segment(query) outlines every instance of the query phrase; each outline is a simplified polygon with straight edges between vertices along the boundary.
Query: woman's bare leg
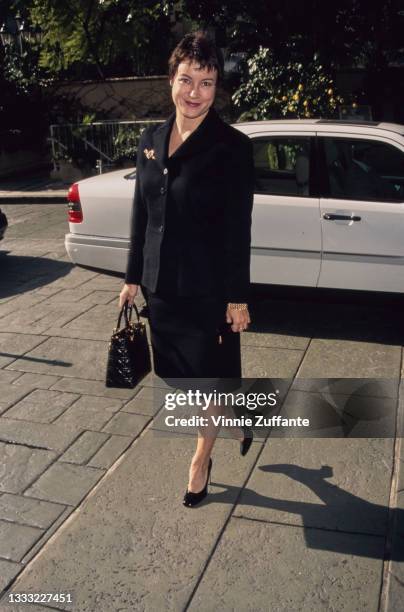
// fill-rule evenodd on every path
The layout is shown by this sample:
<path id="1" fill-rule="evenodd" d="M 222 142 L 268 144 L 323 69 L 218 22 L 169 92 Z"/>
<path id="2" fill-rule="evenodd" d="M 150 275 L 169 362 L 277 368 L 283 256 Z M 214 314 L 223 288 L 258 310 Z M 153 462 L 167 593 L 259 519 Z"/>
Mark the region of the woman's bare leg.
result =
<path id="1" fill-rule="evenodd" d="M 220 425 L 216 426 L 211 417 L 222 415 L 222 407 L 211 402 L 206 410 L 201 411 L 201 416 L 207 418 L 207 425 L 199 428 L 198 433 L 197 445 L 196 450 L 191 462 L 189 473 L 188 491 L 196 493 L 203 489 L 205 485 L 210 456 L 218 434 L 220 430 Z"/>
<path id="2" fill-rule="evenodd" d="M 202 490 L 205 486 L 209 461 L 216 439 L 221 428 L 221 425 L 216 426 L 211 417 L 220 415 L 224 416 L 228 416 L 229 410 L 222 406 L 212 403 L 200 415 L 207 418 L 208 425 L 205 427 L 200 427 L 198 431 L 197 447 L 190 466 L 189 473 L 188 491 L 196 493 Z M 233 431 L 236 438 L 241 441 L 244 437 L 243 431 L 237 427 L 232 427 L 228 428 Z"/>

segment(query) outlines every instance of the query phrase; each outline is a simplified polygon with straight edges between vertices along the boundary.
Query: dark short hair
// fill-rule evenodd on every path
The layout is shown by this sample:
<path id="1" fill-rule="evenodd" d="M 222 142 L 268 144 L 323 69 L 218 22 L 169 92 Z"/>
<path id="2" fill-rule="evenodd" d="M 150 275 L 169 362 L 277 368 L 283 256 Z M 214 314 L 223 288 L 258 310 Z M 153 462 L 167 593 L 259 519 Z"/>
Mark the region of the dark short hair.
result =
<path id="1" fill-rule="evenodd" d="M 194 61 L 199 64 L 202 69 L 206 68 L 209 70 L 216 69 L 218 74 L 218 79 L 221 79 L 223 75 L 223 56 L 220 50 L 210 36 L 205 31 L 195 31 L 184 36 L 172 52 L 168 62 L 169 78 L 173 78 L 176 73 L 180 63 L 186 61 L 190 62 Z"/>

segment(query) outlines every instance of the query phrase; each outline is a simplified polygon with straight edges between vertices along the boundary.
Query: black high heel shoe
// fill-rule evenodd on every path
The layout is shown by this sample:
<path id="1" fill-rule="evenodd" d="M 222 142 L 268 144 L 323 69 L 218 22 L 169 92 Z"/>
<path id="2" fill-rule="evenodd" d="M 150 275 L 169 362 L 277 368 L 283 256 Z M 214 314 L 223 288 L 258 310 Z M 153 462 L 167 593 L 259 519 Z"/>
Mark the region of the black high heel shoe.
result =
<path id="1" fill-rule="evenodd" d="M 209 462 L 207 477 L 205 485 L 203 489 L 197 493 L 191 492 L 187 489 L 183 499 L 183 505 L 187 507 L 193 507 L 199 503 L 205 498 L 207 494 L 208 484 L 210 481 L 210 476 L 213 462 L 210 457 Z"/>
<path id="2" fill-rule="evenodd" d="M 240 455 L 245 456 L 250 448 L 253 441 L 253 431 L 250 427 L 244 426 L 241 428 L 243 429 L 244 437 L 242 441 L 240 443 Z"/>

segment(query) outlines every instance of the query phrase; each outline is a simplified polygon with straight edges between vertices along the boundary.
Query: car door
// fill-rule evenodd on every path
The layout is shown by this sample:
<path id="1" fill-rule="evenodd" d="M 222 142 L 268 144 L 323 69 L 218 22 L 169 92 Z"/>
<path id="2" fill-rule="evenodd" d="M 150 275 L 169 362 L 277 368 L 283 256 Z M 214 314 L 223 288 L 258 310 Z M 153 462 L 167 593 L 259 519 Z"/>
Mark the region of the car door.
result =
<path id="1" fill-rule="evenodd" d="M 353 289 L 404 292 L 404 147 L 382 137 L 343 135 L 332 133 L 318 135 L 319 159 L 323 160 L 326 177 L 324 192 L 320 198 L 323 250 L 320 276 L 318 286 Z"/>
<path id="2" fill-rule="evenodd" d="M 311 166 L 311 158 L 315 133 L 301 133 L 257 132 L 249 135 L 253 142 L 255 173 L 255 189 L 252 228 L 251 279 L 254 283 L 315 286 L 319 276 L 321 256 L 321 240 L 319 198 L 312 195 Z"/>

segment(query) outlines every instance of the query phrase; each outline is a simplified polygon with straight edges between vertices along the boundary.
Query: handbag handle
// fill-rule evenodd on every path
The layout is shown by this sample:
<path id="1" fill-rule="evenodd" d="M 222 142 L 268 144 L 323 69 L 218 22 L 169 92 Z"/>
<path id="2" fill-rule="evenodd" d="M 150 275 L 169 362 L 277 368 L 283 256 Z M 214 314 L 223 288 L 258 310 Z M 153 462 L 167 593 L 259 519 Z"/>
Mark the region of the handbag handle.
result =
<path id="1" fill-rule="evenodd" d="M 120 329 L 121 322 L 122 316 L 123 314 L 125 321 L 125 326 L 128 327 L 131 321 L 132 313 L 133 308 L 134 307 L 137 318 L 137 322 L 140 323 L 140 318 L 139 314 L 138 309 L 135 303 L 133 303 L 133 306 L 129 305 L 127 301 L 125 301 L 120 311 L 119 315 L 116 329 Z M 129 312 L 129 317 L 128 315 Z"/>

